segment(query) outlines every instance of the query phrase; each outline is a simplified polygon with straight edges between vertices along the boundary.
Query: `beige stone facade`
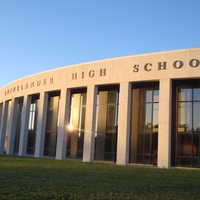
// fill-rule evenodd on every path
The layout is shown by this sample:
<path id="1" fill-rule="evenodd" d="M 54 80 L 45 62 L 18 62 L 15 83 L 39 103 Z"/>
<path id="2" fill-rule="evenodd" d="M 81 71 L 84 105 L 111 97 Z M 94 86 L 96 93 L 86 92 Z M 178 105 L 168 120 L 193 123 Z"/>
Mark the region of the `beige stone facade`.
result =
<path id="1" fill-rule="evenodd" d="M 200 167 L 200 151 L 200 134 L 197 130 L 197 120 L 200 116 L 195 110 L 200 110 L 200 48 L 190 49 L 155 53 L 123 57 L 63 67 L 36 74 L 11 82 L 0 89 L 0 153 L 13 154 L 24 156 L 29 154 L 38 157 L 51 156 L 57 159 L 80 159 L 84 162 L 103 161 L 115 162 L 120 165 L 126 165 L 132 163 L 148 164 L 166 168 L 173 166 Z M 72 131 L 67 127 L 73 124 Z"/>

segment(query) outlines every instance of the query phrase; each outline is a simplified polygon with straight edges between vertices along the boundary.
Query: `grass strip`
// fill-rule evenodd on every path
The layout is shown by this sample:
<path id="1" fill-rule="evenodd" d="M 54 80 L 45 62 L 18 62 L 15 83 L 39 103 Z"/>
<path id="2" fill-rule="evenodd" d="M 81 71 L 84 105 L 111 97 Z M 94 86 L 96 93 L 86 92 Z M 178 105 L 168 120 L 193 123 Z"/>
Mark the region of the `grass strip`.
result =
<path id="1" fill-rule="evenodd" d="M 129 199 L 186 199 L 200 199 L 200 170 L 188 169 L 161 169 L 154 167 L 132 166 L 120 166 L 113 164 L 85 163 L 77 161 L 46 159 L 42 159 L 27 157 L 20 157 L 1 155 L 0 158 L 0 199 L 3 200 L 11 199 L 20 200 L 25 199 L 27 200 L 32 199 L 37 200 L 46 199 L 50 200 L 51 199 L 92 199 L 112 199 L 116 200 Z"/>

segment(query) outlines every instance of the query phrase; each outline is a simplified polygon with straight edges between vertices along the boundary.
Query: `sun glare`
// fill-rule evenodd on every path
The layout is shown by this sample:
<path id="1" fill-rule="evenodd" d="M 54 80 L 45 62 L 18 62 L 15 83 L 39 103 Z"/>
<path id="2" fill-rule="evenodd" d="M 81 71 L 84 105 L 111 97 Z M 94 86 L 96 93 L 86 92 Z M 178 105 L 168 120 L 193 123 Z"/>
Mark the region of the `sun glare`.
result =
<path id="1" fill-rule="evenodd" d="M 67 127 L 68 130 L 71 131 L 74 129 L 72 124 L 69 124 Z"/>

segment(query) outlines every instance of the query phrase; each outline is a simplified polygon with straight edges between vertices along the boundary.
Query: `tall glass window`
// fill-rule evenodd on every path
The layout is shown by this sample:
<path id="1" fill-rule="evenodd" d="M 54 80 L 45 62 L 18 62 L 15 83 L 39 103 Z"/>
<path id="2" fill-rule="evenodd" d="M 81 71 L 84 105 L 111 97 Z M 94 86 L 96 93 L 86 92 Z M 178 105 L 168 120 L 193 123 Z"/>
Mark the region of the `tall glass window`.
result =
<path id="1" fill-rule="evenodd" d="M 2 122 L 3 108 L 3 103 L 0 103 L 0 130 L 1 128 Z M 3 132 L 0 132 L 0 138 L 2 133 Z M 0 147 L 1 149 L 1 145 L 0 143 Z M 5 143 L 5 138 L 4 141 Z"/>
<path id="2" fill-rule="evenodd" d="M 1 127 L 2 116 L 3 108 L 3 103 L 0 103 L 0 129 Z"/>
<path id="3" fill-rule="evenodd" d="M 176 165 L 181 166 L 185 166 L 200 167 L 200 85 L 199 85 L 188 83 L 188 85 L 184 83 L 185 84 L 181 84 L 176 87 L 177 93 L 177 109 L 176 107 L 177 112 L 176 139 L 177 142 L 176 147 Z"/>
<path id="4" fill-rule="evenodd" d="M 11 109 L 12 101 L 10 100 L 4 103 L 8 103 L 8 112 L 6 114 L 6 130 L 4 144 L 4 152 L 8 151 L 7 150 L 8 144 L 8 132 L 9 128 L 8 128 L 10 123 L 10 119 L 11 111 L 10 113 Z"/>
<path id="5" fill-rule="evenodd" d="M 132 91 L 132 124 L 131 129 L 130 152 L 130 162 L 133 163 L 153 164 L 156 165 L 157 161 L 158 137 L 158 121 L 159 99 L 159 92 L 157 83 L 150 83 L 148 84 L 134 84 Z"/>
<path id="6" fill-rule="evenodd" d="M 119 87 L 117 86 L 110 86 L 108 87 L 99 87 L 99 91 L 98 92 L 96 110 L 97 110 L 96 114 L 95 141 L 95 160 L 101 160 L 114 161 L 116 160 L 117 144 L 118 113 L 119 95 Z"/>
<path id="7" fill-rule="evenodd" d="M 68 127 L 67 147 L 67 152 L 66 157 L 71 158 L 80 158 L 80 160 L 83 156 L 84 135 L 85 123 L 86 102 L 86 89 L 82 89 L 78 90 L 72 90 L 71 92 L 71 96 L 70 115 L 70 119 Z"/>
<path id="8" fill-rule="evenodd" d="M 18 154 L 19 148 L 20 137 L 21 125 L 22 110 L 23 104 L 23 100 L 21 99 L 18 100 L 17 111 L 17 121 L 15 134 L 14 145 L 14 153 L 17 154 Z"/>
<path id="9" fill-rule="evenodd" d="M 32 96 L 30 108 L 29 115 L 28 132 L 27 150 L 27 154 L 32 155 L 34 155 L 35 149 L 35 145 L 36 131 L 36 127 L 38 126 L 36 126 L 38 110 L 39 99 L 39 95 L 35 95 L 37 96 Z"/>
<path id="10" fill-rule="evenodd" d="M 46 130 L 45 135 L 44 152 L 44 156 L 50 156 L 55 157 L 56 152 L 57 136 L 58 117 L 59 110 L 60 92 L 55 92 L 53 93 L 49 93 L 48 104 L 47 113 Z"/>

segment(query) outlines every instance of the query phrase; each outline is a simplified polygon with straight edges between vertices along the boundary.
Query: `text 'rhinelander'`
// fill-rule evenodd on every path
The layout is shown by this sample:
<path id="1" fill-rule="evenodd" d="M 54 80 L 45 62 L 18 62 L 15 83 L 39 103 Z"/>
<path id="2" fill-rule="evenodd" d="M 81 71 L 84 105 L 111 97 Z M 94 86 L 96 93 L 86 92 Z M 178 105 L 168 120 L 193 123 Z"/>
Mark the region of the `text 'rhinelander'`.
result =
<path id="1" fill-rule="evenodd" d="M 4 94 L 5 95 L 9 95 L 9 94 L 24 90 L 30 89 L 31 88 L 43 86 L 51 84 L 55 83 L 54 82 L 52 77 L 48 79 L 44 79 L 30 82 L 31 83 L 20 84 L 22 85 L 13 86 L 13 87 L 6 90 Z"/>

